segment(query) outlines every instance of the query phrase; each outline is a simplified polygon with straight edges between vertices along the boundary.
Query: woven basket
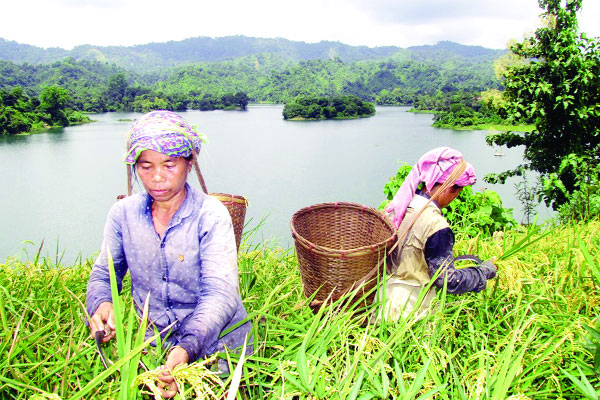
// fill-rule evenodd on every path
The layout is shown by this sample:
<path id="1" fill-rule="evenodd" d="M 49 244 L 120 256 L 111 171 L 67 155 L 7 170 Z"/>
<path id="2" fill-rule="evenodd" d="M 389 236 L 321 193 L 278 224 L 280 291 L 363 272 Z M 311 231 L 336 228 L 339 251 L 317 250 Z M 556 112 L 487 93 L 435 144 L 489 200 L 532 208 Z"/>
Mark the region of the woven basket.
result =
<path id="1" fill-rule="evenodd" d="M 315 302 L 324 302 L 331 293 L 331 299 L 335 301 L 349 290 L 361 285 L 362 290 L 357 296 L 372 289 L 376 283 L 378 268 L 382 271 L 387 252 L 393 245 L 396 239 L 396 230 L 392 222 L 380 212 L 373 208 L 354 203 L 339 202 L 319 204 L 300 209 L 293 215 L 291 223 L 292 235 L 295 242 L 305 297 L 310 297 L 316 290 Z"/>
<path id="2" fill-rule="evenodd" d="M 247 199 L 245 197 L 237 195 L 220 193 L 210 193 L 210 195 L 216 198 L 223 203 L 228 210 L 232 220 L 237 248 L 239 250 L 244 225 L 246 210 L 248 203 Z"/>

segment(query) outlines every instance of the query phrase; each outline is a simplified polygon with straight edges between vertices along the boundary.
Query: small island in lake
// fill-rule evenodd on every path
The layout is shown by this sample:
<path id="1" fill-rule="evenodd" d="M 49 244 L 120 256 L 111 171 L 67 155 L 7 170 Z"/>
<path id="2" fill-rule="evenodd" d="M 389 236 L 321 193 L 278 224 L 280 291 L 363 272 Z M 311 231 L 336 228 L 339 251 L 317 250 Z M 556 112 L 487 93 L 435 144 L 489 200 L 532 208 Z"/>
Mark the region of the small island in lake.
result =
<path id="1" fill-rule="evenodd" d="M 315 96 L 299 96 L 290 102 L 285 103 L 283 110 L 283 117 L 287 120 L 314 120 L 337 119 L 351 119 L 369 117 L 375 115 L 375 109 L 374 105 L 355 96 L 349 95 L 344 96 L 323 97 Z"/>

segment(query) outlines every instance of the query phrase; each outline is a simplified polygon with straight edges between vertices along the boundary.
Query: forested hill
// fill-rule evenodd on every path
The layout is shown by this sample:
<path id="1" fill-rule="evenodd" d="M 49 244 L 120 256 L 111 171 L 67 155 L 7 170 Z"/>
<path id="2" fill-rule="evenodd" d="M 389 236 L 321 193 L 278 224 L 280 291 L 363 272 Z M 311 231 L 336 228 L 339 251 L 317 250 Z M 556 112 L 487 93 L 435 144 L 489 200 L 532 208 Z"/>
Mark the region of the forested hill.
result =
<path id="1" fill-rule="evenodd" d="M 334 97 L 352 95 L 364 100 L 384 105 L 409 105 L 421 110 L 448 110 L 454 98 L 466 104 L 479 106 L 480 93 L 489 89 L 501 89 L 501 83 L 495 76 L 493 62 L 503 51 L 446 42 L 405 49 L 356 47 L 330 42 L 310 44 L 279 39 L 259 39 L 236 36 L 216 39 L 198 38 L 176 42 L 158 43 L 129 47 L 102 47 L 80 46 L 70 51 L 54 48 L 47 50 L 0 40 L 0 99 L 5 108 L 0 107 L 0 118 L 16 108 L 24 112 L 35 107 L 26 107 L 48 87 L 58 87 L 66 90 L 65 107 L 78 111 L 98 112 L 111 111 L 145 111 L 158 108 L 178 110 L 191 109 L 211 110 L 222 106 L 226 108 L 249 101 L 257 102 L 286 103 L 300 96 Z"/>
<path id="2" fill-rule="evenodd" d="M 416 61 L 431 62 L 438 62 L 441 60 L 449 61 L 458 58 L 467 59 L 473 62 L 480 61 L 484 62 L 495 59 L 506 52 L 506 50 L 499 50 L 491 49 L 479 46 L 468 46 L 449 41 L 441 41 L 434 45 L 413 46 L 408 48 L 411 59 Z"/>
<path id="3" fill-rule="evenodd" d="M 307 43 L 278 38 L 270 39 L 241 36 L 230 36 L 218 38 L 199 37 L 176 41 L 129 46 L 102 46 L 82 45 L 69 50 L 54 48 L 45 49 L 0 38 L 0 59 L 16 63 L 47 64 L 70 57 L 76 60 L 98 61 L 112 63 L 125 69 L 143 72 L 192 63 L 231 60 L 248 56 L 269 55 L 283 60 L 295 62 L 318 59 L 323 60 L 340 60 L 347 63 L 352 62 L 385 58 L 406 61 L 411 60 L 432 63 L 446 63 L 458 59 L 467 59 L 490 62 L 504 51 L 474 46 L 466 46 L 451 42 L 441 42 L 435 45 L 411 47 L 404 49 L 394 46 L 375 47 L 351 46 L 339 42 L 323 41 L 316 43 Z"/>

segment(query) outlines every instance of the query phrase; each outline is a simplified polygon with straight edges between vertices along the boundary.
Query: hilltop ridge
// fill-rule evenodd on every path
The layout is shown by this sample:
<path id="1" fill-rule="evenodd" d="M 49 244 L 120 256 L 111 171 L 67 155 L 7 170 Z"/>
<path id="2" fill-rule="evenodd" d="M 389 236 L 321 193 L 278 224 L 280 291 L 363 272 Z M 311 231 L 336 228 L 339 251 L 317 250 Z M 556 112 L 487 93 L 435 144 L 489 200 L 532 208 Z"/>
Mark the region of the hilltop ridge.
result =
<path id="1" fill-rule="evenodd" d="M 273 55 L 286 60 L 296 62 L 316 59 L 325 60 L 337 59 L 343 62 L 353 62 L 380 59 L 388 57 L 399 59 L 412 59 L 416 61 L 431 61 L 432 57 L 479 59 L 493 60 L 505 51 L 484 48 L 479 46 L 469 46 L 447 41 L 443 41 L 433 45 L 413 46 L 405 49 L 395 46 L 370 47 L 364 46 L 352 46 L 343 43 L 323 40 L 317 43 L 309 43 L 281 38 L 258 38 L 239 35 L 214 38 L 206 37 L 197 37 L 176 41 L 171 41 L 130 46 L 96 46 L 87 44 L 77 46 L 71 50 L 67 50 L 55 47 L 46 49 L 0 38 L 0 59 L 16 63 L 49 64 L 70 57 L 74 59 L 112 63 L 120 67 L 140 72 L 193 63 L 216 62 L 266 54 Z"/>

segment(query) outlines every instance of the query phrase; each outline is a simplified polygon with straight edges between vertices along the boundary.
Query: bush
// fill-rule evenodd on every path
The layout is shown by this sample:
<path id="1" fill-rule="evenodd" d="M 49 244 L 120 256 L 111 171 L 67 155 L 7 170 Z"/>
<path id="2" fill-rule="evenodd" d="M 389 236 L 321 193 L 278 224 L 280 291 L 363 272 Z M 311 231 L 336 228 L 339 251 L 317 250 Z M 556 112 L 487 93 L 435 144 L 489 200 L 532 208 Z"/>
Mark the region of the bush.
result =
<path id="1" fill-rule="evenodd" d="M 482 192 L 473 192 L 472 187 L 468 186 L 464 188 L 458 197 L 446 208 L 442 212 L 453 230 L 474 238 L 476 235 L 491 236 L 494 232 L 508 229 L 517 225 L 512 213 L 512 209 L 507 209 L 502 206 L 502 200 L 497 192 L 490 190 L 486 190 Z M 391 201 L 413 167 L 405 163 L 398 170 L 395 176 L 391 177 L 384 187 L 384 193 L 388 199 L 380 204 L 379 209 L 383 210 L 387 204 Z"/>
<path id="2" fill-rule="evenodd" d="M 73 111 L 67 114 L 69 125 L 77 124 L 81 124 L 86 122 L 90 122 L 90 118 L 82 113 L 78 111 Z"/>
<path id="3" fill-rule="evenodd" d="M 442 211 L 452 228 L 457 231 L 464 233 L 473 238 L 482 232 L 484 236 L 490 236 L 497 231 L 502 231 L 516 226 L 517 223 L 513 216 L 512 209 L 504 208 L 499 194 L 492 190 L 485 190 L 481 192 L 473 192 L 471 185 L 463 189 L 458 198 L 451 202 L 449 206 Z"/>
<path id="4" fill-rule="evenodd" d="M 567 202 L 558 207 L 559 218 L 561 222 L 566 223 L 570 221 L 587 221 L 600 216 L 600 161 L 594 156 L 579 156 L 571 154 L 564 158 L 557 173 L 550 174 L 549 178 L 544 181 L 546 195 L 551 190 L 560 190 L 567 198 Z M 571 194 L 567 191 L 559 176 L 563 176 L 566 174 L 574 175 L 575 189 Z M 600 149 L 596 149 L 595 154 Z"/>
<path id="5" fill-rule="evenodd" d="M 18 110 L 15 110 L 12 106 L 2 107 L 0 104 L 0 134 L 17 134 L 27 132 L 31 129 L 32 123 L 26 115 Z"/>

